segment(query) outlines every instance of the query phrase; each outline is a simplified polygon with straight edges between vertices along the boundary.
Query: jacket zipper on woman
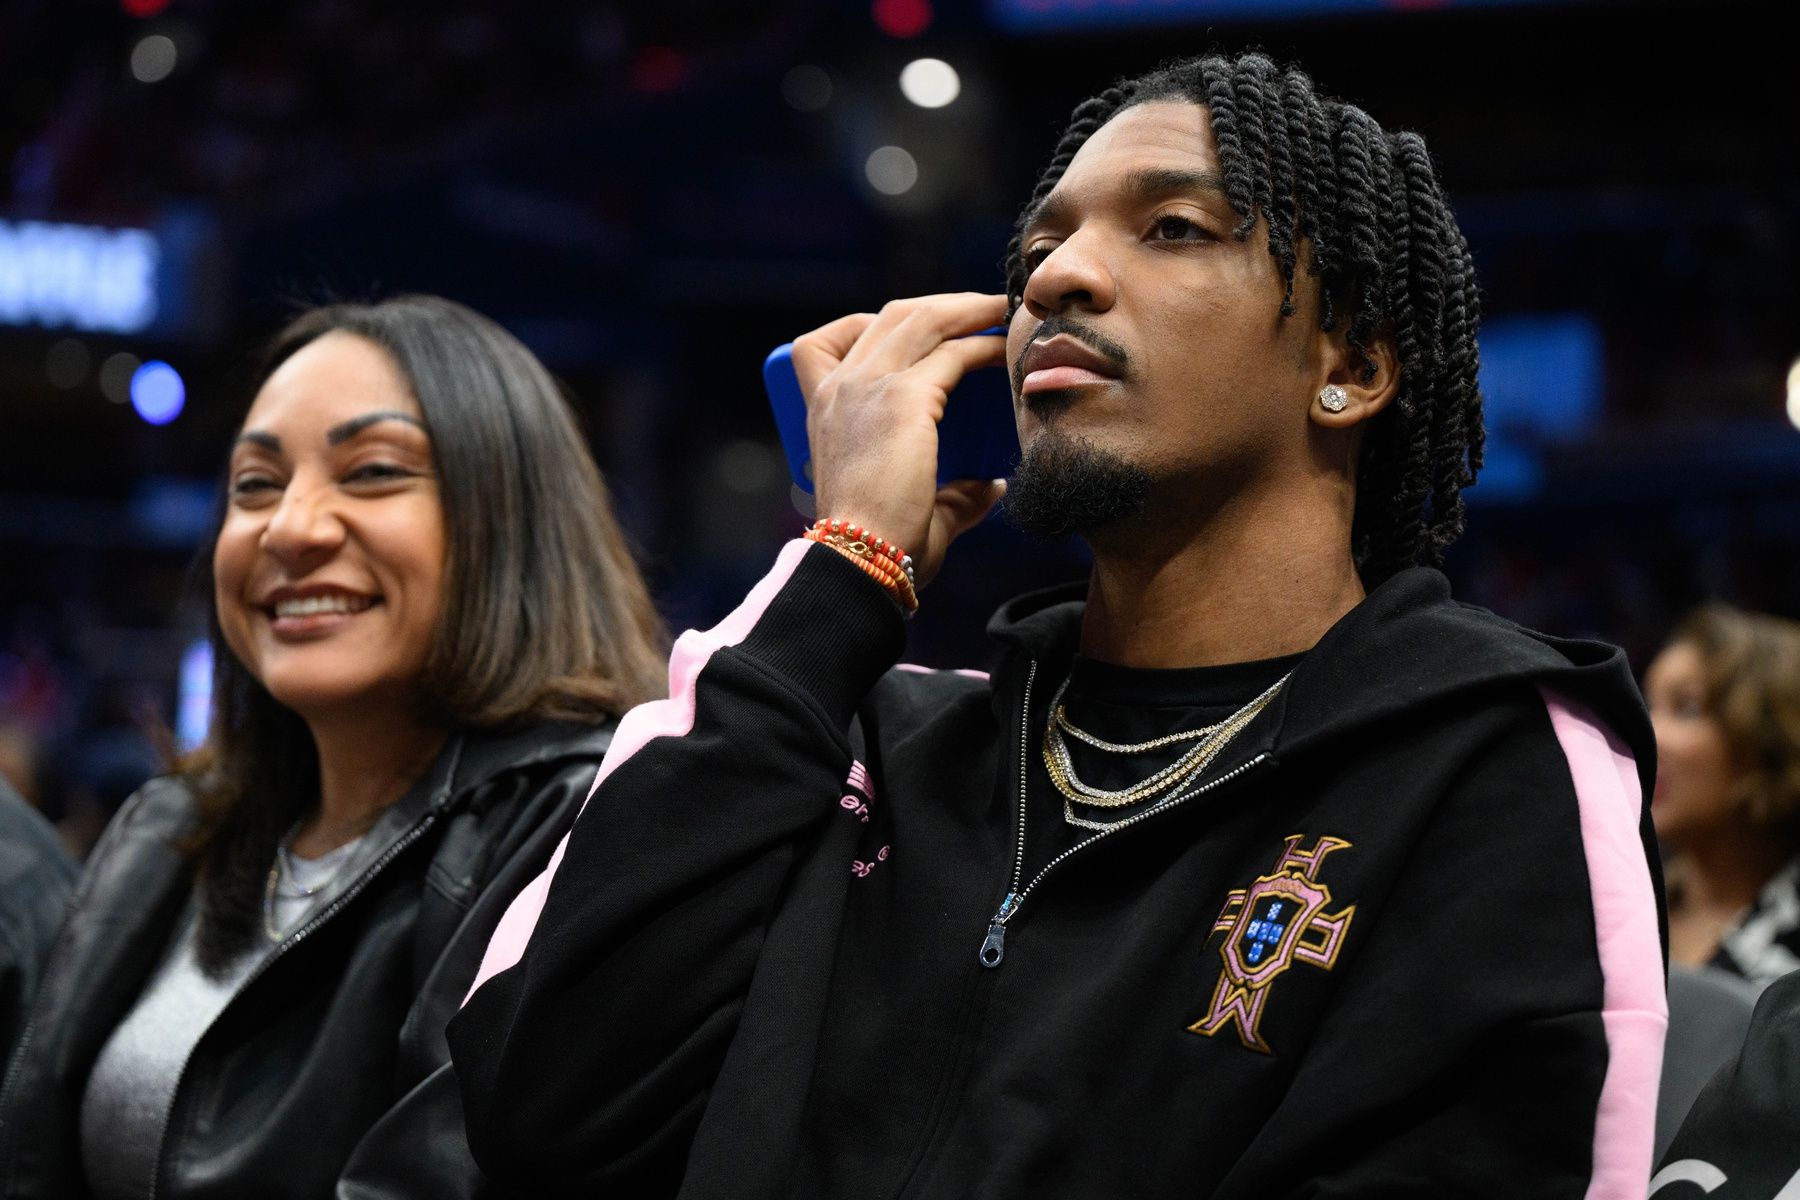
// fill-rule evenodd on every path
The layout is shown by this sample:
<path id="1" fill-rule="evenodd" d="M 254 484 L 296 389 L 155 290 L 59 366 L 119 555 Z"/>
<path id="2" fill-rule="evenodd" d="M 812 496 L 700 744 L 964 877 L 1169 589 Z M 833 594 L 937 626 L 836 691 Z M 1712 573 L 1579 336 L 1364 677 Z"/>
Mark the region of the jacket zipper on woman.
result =
<path id="1" fill-rule="evenodd" d="M 404 835 L 396 841 L 340 894 L 306 921 L 291 935 L 285 938 L 246 975 L 214 1019 L 214 1025 L 237 998 L 276 961 L 355 898 L 394 858 L 421 838 L 436 822 L 439 810 L 432 808 Z M 211 1025 L 189 1050 L 177 1073 L 169 1109 L 159 1136 L 147 1200 L 154 1200 L 159 1191 L 169 1130 L 174 1123 L 184 1079 L 194 1054 Z"/>
<path id="2" fill-rule="evenodd" d="M 1058 866 L 1098 842 L 1126 828 L 1172 810 L 1192 799 L 1233 781 L 1266 761 L 1270 755 L 1262 753 L 1219 777 L 1168 800 L 1117 822 L 1077 843 L 1054 857 L 1022 886 L 1026 853 L 1027 795 L 1029 772 L 1030 698 L 1038 667 L 1037 660 L 1032 660 L 1025 685 L 1020 730 L 1019 782 L 1015 856 L 1009 890 L 991 919 L 979 953 L 980 963 L 987 968 L 997 968 L 1004 959 L 1004 944 L 1007 925 L 1017 915 L 1025 901 Z"/>

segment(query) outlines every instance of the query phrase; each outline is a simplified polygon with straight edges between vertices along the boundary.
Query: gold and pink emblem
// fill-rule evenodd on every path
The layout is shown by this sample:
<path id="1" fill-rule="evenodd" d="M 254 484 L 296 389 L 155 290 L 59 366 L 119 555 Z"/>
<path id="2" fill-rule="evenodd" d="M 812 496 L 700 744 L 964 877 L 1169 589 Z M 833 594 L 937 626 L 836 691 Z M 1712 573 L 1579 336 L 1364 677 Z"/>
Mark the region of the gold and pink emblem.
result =
<path id="1" fill-rule="evenodd" d="M 1231 891 L 1213 929 L 1226 935 L 1220 949 L 1223 967 L 1206 1014 L 1187 1029 L 1208 1037 L 1233 1024 L 1244 1046 L 1263 1053 L 1273 1052 L 1259 1031 L 1271 983 L 1298 961 L 1329 971 L 1334 966 L 1356 908 L 1354 904 L 1330 913 L 1331 889 L 1317 878 L 1327 855 L 1352 845 L 1339 837 L 1321 837 L 1310 850 L 1300 850 L 1303 834 L 1287 836 L 1284 849 L 1273 870 L 1246 888 Z"/>

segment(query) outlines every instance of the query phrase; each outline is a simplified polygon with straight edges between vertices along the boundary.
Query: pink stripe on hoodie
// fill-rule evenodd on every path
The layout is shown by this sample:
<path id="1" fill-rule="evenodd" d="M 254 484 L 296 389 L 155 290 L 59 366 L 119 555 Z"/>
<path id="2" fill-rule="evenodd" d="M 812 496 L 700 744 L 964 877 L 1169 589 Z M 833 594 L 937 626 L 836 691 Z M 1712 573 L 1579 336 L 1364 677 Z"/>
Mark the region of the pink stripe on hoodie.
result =
<path id="1" fill-rule="evenodd" d="M 669 663 L 669 697 L 636 706 L 622 719 L 587 797 L 590 801 L 594 791 L 615 770 L 655 737 L 684 737 L 694 726 L 697 678 L 717 650 L 741 643 L 791 576 L 811 542 L 797 539 L 783 548 L 770 572 L 754 587 L 740 606 L 709 631 L 687 631 L 676 641 Z M 468 994 L 520 960 L 543 909 L 551 882 L 566 852 L 570 836 L 565 834 L 544 871 L 519 892 L 499 921 Z"/>
<path id="2" fill-rule="evenodd" d="M 1654 892 L 1639 829 L 1643 797 L 1635 763 L 1628 749 L 1589 712 L 1547 691 L 1544 695 L 1552 726 L 1566 756 L 1577 797 L 1603 985 L 1602 1019 L 1609 1059 L 1595 1118 L 1593 1161 L 1587 1200 L 1641 1200 L 1647 1193 L 1653 1147 L 1654 1121 L 1667 1014 L 1664 968 Z"/>

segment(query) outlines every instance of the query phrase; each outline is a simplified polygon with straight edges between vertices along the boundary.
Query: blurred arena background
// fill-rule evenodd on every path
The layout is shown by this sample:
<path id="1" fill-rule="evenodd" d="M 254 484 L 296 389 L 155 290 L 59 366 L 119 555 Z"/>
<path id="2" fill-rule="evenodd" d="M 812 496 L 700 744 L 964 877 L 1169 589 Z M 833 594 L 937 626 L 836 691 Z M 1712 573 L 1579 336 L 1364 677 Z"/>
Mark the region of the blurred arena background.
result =
<path id="1" fill-rule="evenodd" d="M 1766 4 L 1576 0 L 662 0 L 658 3 L 293 0 L 0 0 L 0 768 L 83 847 L 118 802 L 206 720 L 200 616 L 184 589 L 259 343 L 301 302 L 416 290 L 442 293 L 493 315 L 529 343 L 568 385 L 675 628 L 720 617 L 799 525 L 759 379 L 766 350 L 834 316 L 912 292 L 996 288 L 1009 222 L 1074 104 L 1115 77 L 1181 52 L 1254 46 L 1304 65 L 1325 88 L 1427 137 L 1472 244 L 1485 289 L 1490 465 L 1471 496 L 1471 529 L 1449 566 L 1461 595 L 1537 628 L 1622 642 L 1640 667 L 1679 615 L 1706 596 L 1800 617 L 1800 51 Z M 986 613 L 1008 594 L 1082 573 L 1079 547 L 1033 545 L 994 520 L 959 544 L 913 629 L 915 660 L 944 665 L 980 661 Z"/>

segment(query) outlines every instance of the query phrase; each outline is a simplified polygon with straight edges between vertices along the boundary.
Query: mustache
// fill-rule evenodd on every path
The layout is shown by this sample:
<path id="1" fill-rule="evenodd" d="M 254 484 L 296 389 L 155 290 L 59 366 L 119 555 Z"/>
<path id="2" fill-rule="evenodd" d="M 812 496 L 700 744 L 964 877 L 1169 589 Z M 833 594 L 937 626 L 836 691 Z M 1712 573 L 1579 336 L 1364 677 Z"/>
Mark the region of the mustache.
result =
<path id="1" fill-rule="evenodd" d="M 1011 364 L 1010 371 L 1015 397 L 1021 389 L 1024 373 L 1023 364 L 1025 355 L 1035 343 L 1047 340 L 1060 334 L 1066 334 L 1110 360 L 1122 379 L 1129 370 L 1130 357 L 1125 347 L 1096 330 L 1071 317 L 1053 313 L 1036 328 L 1031 338 Z"/>

